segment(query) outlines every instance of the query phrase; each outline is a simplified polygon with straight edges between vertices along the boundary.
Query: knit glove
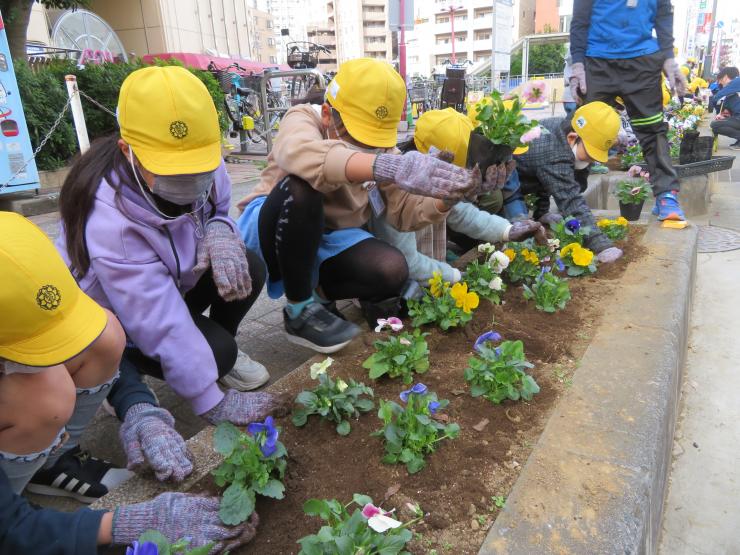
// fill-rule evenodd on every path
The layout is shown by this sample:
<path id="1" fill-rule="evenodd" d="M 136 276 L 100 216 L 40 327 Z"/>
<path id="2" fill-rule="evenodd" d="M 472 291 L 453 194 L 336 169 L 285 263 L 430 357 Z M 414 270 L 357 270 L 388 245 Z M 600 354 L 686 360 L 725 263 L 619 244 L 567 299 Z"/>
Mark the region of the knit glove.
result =
<path id="1" fill-rule="evenodd" d="M 557 213 L 552 213 L 548 212 L 541 216 L 538 221 L 547 227 L 551 224 L 560 222 L 563 219 L 561 215 Z"/>
<path id="2" fill-rule="evenodd" d="M 596 254 L 597 260 L 601 263 L 612 263 L 619 259 L 623 255 L 623 251 L 616 247 L 610 247 Z"/>
<path id="3" fill-rule="evenodd" d="M 182 482 L 193 470 L 192 456 L 188 449 L 184 440 L 175 429 L 173 416 L 166 410 L 147 403 L 141 403 L 131 406 L 127 411 L 122 425 L 119 431 L 119 436 L 127 456 L 129 470 L 151 467 L 159 481 L 172 480 L 176 482 Z"/>
<path id="4" fill-rule="evenodd" d="M 540 223 L 532 220 L 519 220 L 512 223 L 508 233 L 508 241 L 520 242 L 534 236 L 536 241 L 541 244 L 544 238 L 544 244 L 546 244 L 547 240 L 544 226 Z"/>
<path id="5" fill-rule="evenodd" d="M 405 191 L 422 196 L 432 197 L 449 201 L 458 201 L 474 193 L 481 185 L 481 176 L 480 171 L 477 167 L 472 170 L 463 169 L 432 156 L 425 155 L 415 151 L 411 151 L 402 155 L 386 154 L 381 154 L 376 157 L 373 169 L 373 179 L 378 182 L 392 182 Z"/>
<path id="6" fill-rule="evenodd" d="M 492 165 L 487 168 L 485 177 L 479 190 L 478 194 L 484 194 L 502 189 L 506 183 L 516 167 L 516 160 L 509 160 L 511 161 L 496 165 Z"/>
<path id="7" fill-rule="evenodd" d="M 249 271 L 244 242 L 232 229 L 227 223 L 216 220 L 206 224 L 205 236 L 198 245 L 197 252 L 197 265 L 192 271 L 196 273 L 204 271 L 211 267 L 214 282 L 221 297 L 228 302 L 245 299 L 252 291 L 252 283 Z"/>
<path id="8" fill-rule="evenodd" d="M 279 417 L 288 414 L 291 406 L 291 400 L 285 395 L 276 395 L 264 392 L 240 392 L 230 388 L 221 402 L 212 409 L 201 416 L 213 425 L 226 421 L 236 425 L 246 425 L 252 422 L 264 420 L 269 415 Z"/>
<path id="9" fill-rule="evenodd" d="M 254 537 L 259 521 L 258 515 L 255 511 L 247 521 L 233 527 L 227 526 L 222 523 L 219 516 L 220 499 L 215 497 L 208 498 L 180 493 L 164 493 L 149 501 L 117 508 L 113 516 L 112 531 L 113 543 L 117 545 L 127 545 L 138 539 L 141 534 L 148 530 L 157 530 L 173 543 L 185 537 L 190 539 L 189 549 L 215 543 L 209 553 L 213 555 L 228 550 L 232 550 L 248 542 Z"/>
<path id="10" fill-rule="evenodd" d="M 586 96 L 587 90 L 585 67 L 581 62 L 572 64 L 571 69 L 571 76 L 569 81 L 572 97 L 576 102 L 582 96 Z"/>
<path id="11" fill-rule="evenodd" d="M 667 58 L 663 64 L 663 71 L 668 79 L 670 89 L 675 92 L 678 96 L 682 96 L 686 94 L 687 90 L 687 82 L 685 77 L 681 72 L 678 64 L 674 58 Z"/>

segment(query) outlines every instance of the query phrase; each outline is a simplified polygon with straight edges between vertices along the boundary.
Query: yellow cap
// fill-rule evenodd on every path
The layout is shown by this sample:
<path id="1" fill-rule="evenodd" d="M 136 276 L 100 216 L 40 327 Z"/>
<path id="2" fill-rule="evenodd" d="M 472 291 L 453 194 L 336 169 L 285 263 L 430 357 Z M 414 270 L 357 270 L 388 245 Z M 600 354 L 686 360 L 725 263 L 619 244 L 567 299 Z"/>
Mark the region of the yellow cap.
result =
<path id="1" fill-rule="evenodd" d="M 442 151 L 452 152 L 454 156 L 453 164 L 465 168 L 470 134 L 476 128 L 467 117 L 450 107 L 442 110 L 433 110 L 427 111 L 417 120 L 414 141 L 418 151 L 426 154 L 432 146 Z"/>
<path id="2" fill-rule="evenodd" d="M 214 171 L 221 162 L 221 136 L 217 114 L 212 98 L 201 81 L 185 68 L 176 66 L 149 67 L 132 72 L 123 82 L 119 97 L 118 114 L 121 136 L 131 147 L 144 168 L 157 175 L 193 174 Z"/>
<path id="3" fill-rule="evenodd" d="M 608 161 L 608 151 L 615 142 L 621 125 L 619 117 L 614 109 L 605 103 L 598 101 L 585 104 L 576 110 L 571 121 L 574 130 L 582 140 L 588 154 L 592 159 L 604 163 Z"/>
<path id="4" fill-rule="evenodd" d="M 478 102 L 468 107 L 468 117 L 476 128 L 481 124 L 477 119 L 477 115 L 485 105 L 493 103 L 490 96 L 484 97 Z M 516 155 L 520 155 L 525 153 L 529 150 L 529 146 L 524 146 L 514 149 L 513 154 Z M 509 110 L 513 107 L 513 100 L 504 100 L 503 104 L 506 109 Z"/>
<path id="5" fill-rule="evenodd" d="M 686 77 L 688 77 L 690 72 L 690 69 L 686 66 L 681 66 L 680 69 L 681 73 Z"/>
<path id="6" fill-rule="evenodd" d="M 406 88 L 403 80 L 391 65 L 383 61 L 367 58 L 360 58 L 345 62 L 340 66 L 336 75 L 328 86 L 326 97 L 330 105 L 340 113 L 344 125 L 352 138 L 368 146 L 390 148 L 397 144 L 397 127 L 401 117 L 406 97 Z"/>
<path id="7" fill-rule="evenodd" d="M 3 285 L 0 289 L 0 307 L 3 317 L 0 321 L 0 357 L 28 366 L 50 366 L 62 363 L 83 351 L 103 332 L 108 318 L 103 309 L 81 291 L 64 262 L 47 236 L 29 220 L 11 212 L 0 212 L 0 279 Z"/>

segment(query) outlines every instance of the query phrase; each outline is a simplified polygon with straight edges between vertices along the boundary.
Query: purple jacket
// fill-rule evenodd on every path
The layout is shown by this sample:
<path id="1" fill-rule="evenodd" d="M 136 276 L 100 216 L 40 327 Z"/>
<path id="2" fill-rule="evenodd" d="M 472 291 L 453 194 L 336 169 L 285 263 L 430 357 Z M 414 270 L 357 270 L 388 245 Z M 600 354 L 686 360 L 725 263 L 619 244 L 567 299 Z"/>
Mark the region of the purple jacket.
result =
<path id="1" fill-rule="evenodd" d="M 102 180 L 96 193 L 95 202 L 86 226 L 86 239 L 91 262 L 90 269 L 78 285 L 93 299 L 116 314 L 130 340 L 146 355 L 160 362 L 167 382 L 177 394 L 189 401 L 196 414 L 202 414 L 217 405 L 225 397 L 216 384 L 218 377 L 216 361 L 209 345 L 194 323 L 182 295 L 195 286 L 202 273 L 194 274 L 197 246 L 205 221 L 215 218 L 234 224 L 228 215 L 231 197 L 231 183 L 223 162 L 216 172 L 215 184 L 211 198 L 215 200 L 206 204 L 196 221 L 195 215 L 184 215 L 172 220 L 166 220 L 152 210 L 139 191 L 124 184 L 118 195 L 106 180 Z M 57 241 L 57 248 L 69 265 L 63 228 Z"/>

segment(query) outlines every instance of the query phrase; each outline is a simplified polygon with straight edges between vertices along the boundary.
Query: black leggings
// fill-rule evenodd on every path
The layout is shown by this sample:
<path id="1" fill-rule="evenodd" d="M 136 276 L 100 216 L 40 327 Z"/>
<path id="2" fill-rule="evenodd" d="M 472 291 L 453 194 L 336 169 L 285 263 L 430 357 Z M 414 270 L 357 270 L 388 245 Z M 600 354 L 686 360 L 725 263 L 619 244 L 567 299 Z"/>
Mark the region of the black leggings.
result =
<path id="1" fill-rule="evenodd" d="M 261 249 L 271 281 L 283 280 L 286 297 L 291 301 L 296 302 L 308 299 L 312 294 L 312 270 L 321 240 L 324 233 L 323 195 L 314 189 L 306 181 L 291 175 L 285 178 L 271 191 L 261 209 L 258 222 Z M 399 250 L 377 239 L 369 238 L 335 256 L 324 261 L 319 268 L 319 283 L 327 299 L 333 300 L 357 298 L 363 300 L 378 301 L 399 295 L 408 278 L 408 267 L 404 257 Z"/>
<path id="2" fill-rule="evenodd" d="M 212 349 L 220 377 L 229 373 L 233 367 L 237 357 L 238 348 L 235 339 L 239 325 L 258 297 L 265 282 L 265 272 L 264 265 L 256 253 L 247 249 L 247 257 L 252 284 L 252 291 L 246 299 L 229 302 L 224 301 L 219 295 L 210 270 L 206 272 L 184 298 L 194 322 Z M 136 347 L 126 347 L 123 357 L 135 365 L 139 372 L 164 380 L 162 368 L 158 361 L 148 357 Z M 210 306 L 210 314 L 207 318 L 203 313 Z"/>

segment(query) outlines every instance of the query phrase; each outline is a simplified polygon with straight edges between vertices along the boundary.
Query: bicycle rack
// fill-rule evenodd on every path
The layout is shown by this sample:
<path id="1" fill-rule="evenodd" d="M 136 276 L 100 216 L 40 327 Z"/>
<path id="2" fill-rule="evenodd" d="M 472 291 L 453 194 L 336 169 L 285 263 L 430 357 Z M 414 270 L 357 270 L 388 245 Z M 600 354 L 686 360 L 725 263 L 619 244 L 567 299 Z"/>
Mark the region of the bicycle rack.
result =
<path id="1" fill-rule="evenodd" d="M 260 79 L 260 96 L 262 107 L 261 116 L 264 124 L 265 134 L 265 138 L 267 149 L 267 154 L 269 154 L 272 148 L 272 131 L 270 127 L 270 113 L 284 113 L 288 109 L 283 107 L 275 108 L 269 108 L 267 100 L 267 81 L 274 78 L 306 76 L 311 75 L 315 77 L 319 86 L 323 89 L 327 87 L 323 74 L 316 69 L 298 69 L 300 70 L 278 71 L 265 70 Z"/>

